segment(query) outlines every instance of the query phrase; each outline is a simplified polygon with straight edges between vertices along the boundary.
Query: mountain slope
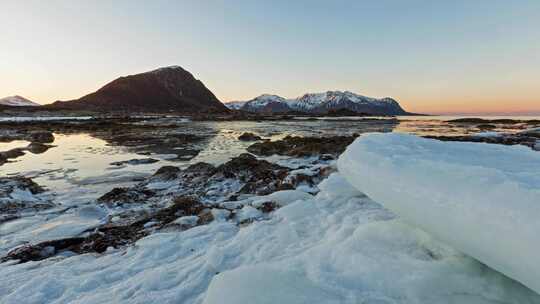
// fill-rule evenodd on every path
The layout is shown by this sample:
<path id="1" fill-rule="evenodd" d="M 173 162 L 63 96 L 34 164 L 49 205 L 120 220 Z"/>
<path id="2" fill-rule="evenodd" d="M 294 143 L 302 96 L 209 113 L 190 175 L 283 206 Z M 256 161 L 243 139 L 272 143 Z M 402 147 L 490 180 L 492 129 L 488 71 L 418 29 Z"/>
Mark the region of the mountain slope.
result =
<path id="1" fill-rule="evenodd" d="M 279 113 L 292 112 L 292 111 L 305 113 L 320 114 L 345 110 L 350 112 L 374 115 L 401 115 L 408 114 L 399 104 L 397 101 L 391 98 L 385 98 L 379 99 L 356 94 L 348 91 L 343 92 L 339 91 L 329 91 L 322 93 L 309 93 L 294 99 L 287 99 L 274 95 L 262 95 L 247 102 L 238 109 L 245 111 L 252 112 Z"/>
<path id="2" fill-rule="evenodd" d="M 267 94 L 264 94 L 246 102 L 240 109 L 244 111 L 252 112 L 265 113 L 282 113 L 291 111 L 291 110 L 287 103 L 287 100 L 280 96 Z"/>
<path id="3" fill-rule="evenodd" d="M 0 105 L 5 106 L 41 106 L 41 105 L 16 94 L 15 96 L 11 96 L 3 98 L 0 99 Z"/>
<path id="4" fill-rule="evenodd" d="M 158 112 L 171 111 L 188 113 L 207 112 L 227 112 L 228 110 L 202 82 L 194 78 L 192 74 L 178 66 L 171 66 L 144 73 L 119 78 L 107 84 L 97 91 L 72 101 L 57 101 L 49 107 L 79 110 L 112 111 L 137 111 Z"/>
<path id="5" fill-rule="evenodd" d="M 229 109 L 234 110 L 238 110 L 247 102 L 243 101 L 233 101 L 223 104 Z"/>

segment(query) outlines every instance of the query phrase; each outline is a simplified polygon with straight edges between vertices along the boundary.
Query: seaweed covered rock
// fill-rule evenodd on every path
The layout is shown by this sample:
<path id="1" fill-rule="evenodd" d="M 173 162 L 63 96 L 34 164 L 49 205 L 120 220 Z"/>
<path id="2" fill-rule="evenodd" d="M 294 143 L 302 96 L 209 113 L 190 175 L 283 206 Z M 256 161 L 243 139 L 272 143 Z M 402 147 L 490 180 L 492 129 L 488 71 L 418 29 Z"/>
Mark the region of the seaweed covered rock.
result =
<path id="1" fill-rule="evenodd" d="M 248 132 L 246 132 L 244 133 L 237 138 L 241 141 L 257 141 L 263 139 L 259 136 L 254 134 L 255 133 Z"/>
<path id="2" fill-rule="evenodd" d="M 352 143 L 357 136 L 341 136 L 319 137 L 306 137 L 288 136 L 281 140 L 255 143 L 246 149 L 250 152 L 257 155 L 268 156 L 276 154 L 299 157 L 311 156 L 324 154 L 337 155 L 343 152 L 348 145 Z"/>

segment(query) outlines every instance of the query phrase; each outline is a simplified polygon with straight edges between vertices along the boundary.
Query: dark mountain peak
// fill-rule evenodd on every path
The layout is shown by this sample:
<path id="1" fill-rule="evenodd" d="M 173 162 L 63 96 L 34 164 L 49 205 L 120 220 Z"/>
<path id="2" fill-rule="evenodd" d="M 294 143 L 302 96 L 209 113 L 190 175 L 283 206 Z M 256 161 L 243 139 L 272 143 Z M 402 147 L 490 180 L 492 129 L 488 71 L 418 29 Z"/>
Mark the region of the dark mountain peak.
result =
<path id="1" fill-rule="evenodd" d="M 186 113 L 213 112 L 227 112 L 228 110 L 204 84 L 198 80 L 189 72 L 179 66 L 169 66 L 143 73 L 120 77 L 107 84 L 95 92 L 82 97 L 76 100 L 61 102 L 55 102 L 52 107 L 82 110 L 112 111 L 166 112 L 170 111 Z"/>

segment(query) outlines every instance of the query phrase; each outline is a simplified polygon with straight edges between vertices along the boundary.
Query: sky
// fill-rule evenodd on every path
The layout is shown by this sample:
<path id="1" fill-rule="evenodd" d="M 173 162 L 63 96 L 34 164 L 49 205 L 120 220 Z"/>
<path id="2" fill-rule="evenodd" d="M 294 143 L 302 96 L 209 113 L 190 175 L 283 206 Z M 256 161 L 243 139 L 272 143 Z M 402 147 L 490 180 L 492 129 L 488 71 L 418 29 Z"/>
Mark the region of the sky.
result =
<path id="1" fill-rule="evenodd" d="M 300 96 L 308 92 L 321 92 L 329 90 L 347 90 L 373 97 L 394 97 L 409 112 L 444 114 L 463 113 L 540 114 L 540 0 L 498 1 L 479 0 L 431 1 L 426 0 L 330 1 L 257 1 L 213 0 L 199 1 L 154 1 L 0 0 L 0 97 L 19 94 L 42 104 L 77 98 L 96 90 L 117 77 L 148 71 L 163 66 L 180 65 L 199 79 L 222 101 L 247 100 L 264 93 L 276 94 L 287 98 Z"/>

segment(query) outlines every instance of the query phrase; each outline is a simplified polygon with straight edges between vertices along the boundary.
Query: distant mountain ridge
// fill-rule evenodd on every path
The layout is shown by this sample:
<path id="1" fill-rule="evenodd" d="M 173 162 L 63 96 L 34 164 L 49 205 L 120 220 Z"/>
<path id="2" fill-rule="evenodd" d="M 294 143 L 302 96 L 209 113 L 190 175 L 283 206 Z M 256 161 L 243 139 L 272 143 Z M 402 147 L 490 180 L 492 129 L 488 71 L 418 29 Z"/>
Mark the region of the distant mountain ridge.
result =
<path id="1" fill-rule="evenodd" d="M 300 97 L 293 99 L 286 99 L 276 95 L 264 94 L 253 99 L 243 102 L 235 102 L 231 105 L 227 104 L 230 108 L 249 112 L 264 113 L 277 113 L 298 112 L 316 114 L 323 114 L 336 111 L 345 110 L 356 113 L 360 113 L 372 115 L 404 115 L 409 114 L 399 104 L 396 100 L 388 97 L 379 99 L 365 96 L 346 91 L 329 91 L 322 93 L 307 93 Z"/>
<path id="2" fill-rule="evenodd" d="M 57 101 L 47 107 L 74 110 L 107 111 L 121 111 L 166 112 L 197 113 L 203 112 L 214 113 L 229 111 L 204 84 L 190 73 L 179 66 L 170 66 L 143 73 L 121 77 L 107 84 L 95 92 L 84 96 L 78 99 L 69 101 Z"/>
<path id="3" fill-rule="evenodd" d="M 18 95 L 13 95 L 15 96 L 11 96 L 5 97 L 0 99 L 0 105 L 5 106 L 15 106 L 19 107 L 24 106 L 41 106 L 41 105 L 37 103 Z"/>

